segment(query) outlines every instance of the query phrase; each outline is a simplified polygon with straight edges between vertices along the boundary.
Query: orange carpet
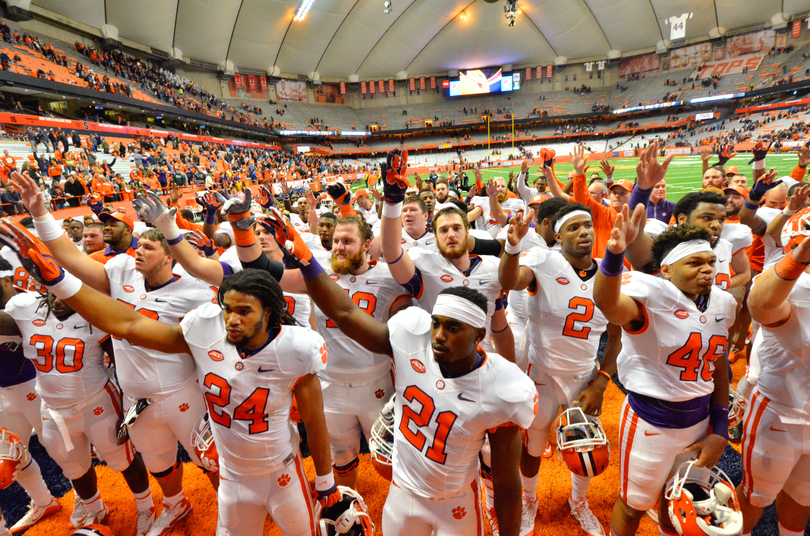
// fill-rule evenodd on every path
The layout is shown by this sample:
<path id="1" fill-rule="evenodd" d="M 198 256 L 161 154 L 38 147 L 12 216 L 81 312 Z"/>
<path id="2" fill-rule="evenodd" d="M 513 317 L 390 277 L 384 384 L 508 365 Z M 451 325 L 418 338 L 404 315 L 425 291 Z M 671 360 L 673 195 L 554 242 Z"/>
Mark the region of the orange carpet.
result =
<path id="1" fill-rule="evenodd" d="M 567 501 L 570 491 L 570 472 L 556 455 L 541 464 L 538 489 L 539 507 L 534 533 L 549 536 L 568 536 L 582 534 L 575 520 L 570 516 Z M 184 479 L 186 494 L 195 507 L 186 519 L 180 522 L 170 534 L 179 535 L 214 536 L 216 527 L 216 495 L 208 480 L 199 469 L 186 463 Z M 116 536 L 134 536 L 136 515 L 134 500 L 121 475 L 103 467 L 97 467 L 101 494 L 112 513 L 106 522 Z M 606 472 L 592 480 L 588 495 L 591 509 L 608 530 L 610 514 L 618 493 L 619 471 L 618 451 L 614 446 L 610 465 Z M 381 534 L 381 515 L 388 488 L 388 482 L 378 476 L 370 464 L 368 455 L 362 455 L 357 489 L 365 500 L 377 530 L 375 534 Z M 27 532 L 27 536 L 67 536 L 72 533 L 67 527 L 73 504 L 73 493 L 67 493 L 60 501 L 63 507 L 59 513 L 41 522 Z M 605 393 L 602 422 L 612 445 L 618 445 L 618 430 L 620 411 L 624 396 L 612 382 Z M 637 533 L 641 536 L 658 536 L 657 527 L 645 516 Z M 281 536 L 280 529 L 268 518 L 265 527 L 265 535 Z M 746 364 L 742 359 L 733 365 L 735 378 L 741 378 Z M 156 483 L 152 480 L 153 499 L 160 505 L 162 495 Z M 308 477 L 314 480 L 314 470 L 311 460 L 307 458 L 305 465 Z M 490 535 L 489 527 L 485 527 L 485 534 Z"/>

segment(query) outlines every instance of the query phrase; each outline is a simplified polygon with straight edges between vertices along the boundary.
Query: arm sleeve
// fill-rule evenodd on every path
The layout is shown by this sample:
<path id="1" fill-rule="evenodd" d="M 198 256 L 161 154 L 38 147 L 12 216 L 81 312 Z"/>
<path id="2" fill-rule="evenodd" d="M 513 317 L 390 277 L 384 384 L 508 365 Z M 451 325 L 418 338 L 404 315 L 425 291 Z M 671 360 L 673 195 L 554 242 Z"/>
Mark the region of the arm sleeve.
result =
<path id="1" fill-rule="evenodd" d="M 800 182 L 802 182 L 806 172 L 806 167 L 801 167 L 796 165 L 790 174 L 790 177 Z"/>
<path id="2" fill-rule="evenodd" d="M 279 282 L 283 276 L 284 268 L 283 264 L 270 259 L 262 252 L 258 258 L 249 262 L 241 262 L 243 269 L 256 269 L 263 270 L 267 272 Z"/>
<path id="3" fill-rule="evenodd" d="M 474 246 L 470 254 L 483 255 L 499 256 L 502 250 L 502 246 L 500 241 L 493 239 L 482 239 L 476 237 Z"/>
<path id="4" fill-rule="evenodd" d="M 532 197 L 532 189 L 526 183 L 527 176 L 522 173 L 518 175 L 517 184 L 517 189 L 520 196 L 523 201 L 528 205 Z"/>

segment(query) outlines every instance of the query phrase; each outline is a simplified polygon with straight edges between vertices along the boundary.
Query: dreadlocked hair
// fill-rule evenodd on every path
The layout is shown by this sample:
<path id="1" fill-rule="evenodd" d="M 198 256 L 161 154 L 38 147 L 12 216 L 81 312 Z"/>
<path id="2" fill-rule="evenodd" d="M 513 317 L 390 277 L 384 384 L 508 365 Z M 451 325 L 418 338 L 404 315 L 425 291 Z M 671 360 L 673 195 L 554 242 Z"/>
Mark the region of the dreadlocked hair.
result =
<path id="1" fill-rule="evenodd" d="M 38 296 L 36 298 L 38 302 L 37 308 L 36 310 L 37 312 L 44 307 L 46 309 L 45 314 L 46 321 L 52 311 L 52 304 L 51 295 L 50 291 L 47 291 L 43 293 L 38 293 Z"/>
<path id="2" fill-rule="evenodd" d="M 271 311 L 268 327 L 272 329 L 284 325 L 299 325 L 288 311 L 286 301 L 279 283 L 267 271 L 255 269 L 246 269 L 227 277 L 219 288 L 218 295 L 219 304 L 222 306 L 225 294 L 230 290 L 253 296 L 260 301 L 263 307 Z"/>

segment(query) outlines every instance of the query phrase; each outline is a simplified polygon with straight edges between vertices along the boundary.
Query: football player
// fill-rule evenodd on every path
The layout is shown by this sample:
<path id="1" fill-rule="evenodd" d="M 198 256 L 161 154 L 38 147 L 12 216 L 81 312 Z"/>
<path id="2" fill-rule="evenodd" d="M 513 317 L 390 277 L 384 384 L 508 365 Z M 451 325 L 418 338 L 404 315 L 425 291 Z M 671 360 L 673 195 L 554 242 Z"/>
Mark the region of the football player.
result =
<path id="1" fill-rule="evenodd" d="M 528 374 L 535 384 L 539 398 L 538 413 L 527 432 L 521 459 L 521 478 L 524 490 L 521 534 L 533 534 L 538 502 L 536 493 L 539 467 L 551 427 L 561 407 L 580 406 L 585 414 L 600 416 L 603 394 L 615 369 L 615 362 L 620 346 L 621 332 L 619 327 L 609 324 L 602 313 L 593 303 L 593 285 L 599 264 L 592 259 L 594 232 L 590 209 L 578 203 L 571 203 L 561 209 L 552 217 L 551 224 L 561 248 L 559 252 L 543 247 L 532 247 L 521 254 L 521 243 L 528 231 L 533 212 L 512 220 L 510 224 L 506 253 L 501 259 L 498 277 L 505 290 L 529 290 L 527 335 L 528 349 Z M 591 477 L 572 474 L 572 492 L 569 504 L 572 513 L 587 535 L 604 536 L 604 531 L 599 521 L 590 510 L 586 496 Z M 597 357 L 600 338 L 607 328 L 610 333 L 600 369 Z"/>
<path id="2" fill-rule="evenodd" d="M 785 245 L 788 252 L 776 265 L 763 272 L 756 280 L 750 292 L 748 303 L 752 318 L 761 324 L 762 341 L 758 351 L 762 369 L 745 414 L 742 450 L 743 480 L 737 491 L 743 513 L 743 534 L 749 536 L 760 518 L 765 507 L 775 502 L 780 536 L 798 536 L 804 534 L 810 517 L 810 442 L 807 437 L 807 425 L 810 421 L 807 402 L 810 396 L 806 349 L 810 343 L 807 331 L 810 290 L 810 241 L 806 240 L 809 209 L 804 209 L 790 218 L 783 236 L 790 239 Z"/>
<path id="3" fill-rule="evenodd" d="M 654 260 L 661 268 L 661 277 L 635 272 L 623 273 L 623 258 L 627 243 L 634 239 L 645 211 L 643 206 L 636 206 L 631 221 L 627 207 L 618 216 L 594 285 L 594 302 L 609 321 L 623 327 L 622 350 L 617 360 L 618 376 L 629 393 L 623 404 L 620 425 L 620 495 L 613 508 L 610 528 L 617 536 L 629 536 L 636 533 L 641 518 L 647 510 L 655 506 L 670 475 L 684 461 L 697 455 L 697 466 L 711 467 L 718 461 L 728 441 L 728 366 L 726 358 L 728 330 L 734 322 L 736 303 L 733 297 L 714 284 L 717 257 L 712 248 L 712 233 L 707 229 L 681 225 L 668 229 L 656 238 L 652 248 Z M 666 501 L 661 501 L 659 521 L 665 534 L 675 534 L 665 508 Z"/>
<path id="4" fill-rule="evenodd" d="M 519 429 L 528 427 L 536 412 L 537 396 L 531 381 L 513 364 L 496 354 L 488 354 L 479 347 L 485 336 L 488 304 L 483 294 L 471 288 L 460 286 L 443 290 L 436 298 L 432 313 L 413 307 L 398 313 L 385 324 L 376 320 L 355 304 L 351 297 L 324 272 L 290 224 L 280 218 L 271 218 L 278 242 L 287 245 L 292 261 L 298 264 L 314 302 L 345 333 L 371 352 L 392 356 L 395 369 L 396 414 L 392 482 L 383 512 L 382 530 L 386 535 L 483 534 L 478 455 L 487 436 L 491 444 L 493 481 L 497 493 L 495 506 L 502 536 L 517 536 L 520 526 L 520 482 L 518 473 Z M 497 390 L 487 387 L 498 384 Z"/>

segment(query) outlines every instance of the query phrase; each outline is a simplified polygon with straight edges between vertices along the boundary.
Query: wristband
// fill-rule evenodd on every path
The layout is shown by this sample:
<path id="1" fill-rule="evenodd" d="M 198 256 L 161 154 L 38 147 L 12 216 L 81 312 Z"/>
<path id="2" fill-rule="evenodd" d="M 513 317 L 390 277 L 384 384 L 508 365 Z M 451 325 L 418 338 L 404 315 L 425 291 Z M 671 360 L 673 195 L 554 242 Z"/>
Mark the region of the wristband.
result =
<path id="1" fill-rule="evenodd" d="M 507 238 L 504 250 L 506 254 L 514 256 L 521 252 L 522 239 L 518 244 L 513 246 Z"/>
<path id="2" fill-rule="evenodd" d="M 401 248 L 401 252 L 397 259 L 393 261 L 388 263 L 388 265 L 392 265 L 400 261 L 404 255 L 405 250 L 403 249 L 405 248 Z"/>
<path id="3" fill-rule="evenodd" d="M 793 256 L 793 252 L 790 252 L 781 259 L 774 267 L 775 274 L 780 278 L 787 281 L 794 281 L 798 279 L 810 263 L 799 263 Z"/>
<path id="4" fill-rule="evenodd" d="M 309 260 L 309 264 L 305 266 L 301 264 L 300 270 L 302 277 L 305 281 L 310 281 L 316 279 L 323 273 L 323 269 L 317 261 L 314 256 Z"/>
<path id="5" fill-rule="evenodd" d="M 766 166 L 765 165 L 765 160 L 764 158 L 761 160 L 755 160 L 752 165 L 752 169 L 755 170 L 764 170 Z"/>
<path id="6" fill-rule="evenodd" d="M 718 435 L 727 440 L 729 439 L 728 424 L 728 418 L 729 408 L 725 405 L 720 404 L 718 405 L 711 405 L 709 409 L 709 424 L 712 430 L 712 434 Z"/>
<path id="7" fill-rule="evenodd" d="M 791 210 L 787 208 L 784 208 L 782 212 L 782 216 L 787 219 L 788 219 L 796 212 L 795 210 Z"/>
<path id="8" fill-rule="evenodd" d="M 760 199 L 754 200 L 754 203 L 751 202 L 750 195 L 749 198 L 744 201 L 744 206 L 749 209 L 754 211 L 758 210 L 759 206 L 759 203 Z"/>
<path id="9" fill-rule="evenodd" d="M 239 229 L 238 227 L 232 226 L 234 237 L 234 241 L 238 247 L 249 247 L 253 246 L 256 242 L 255 233 L 252 227 L 246 230 Z"/>
<path id="10" fill-rule="evenodd" d="M 639 188 L 638 185 L 634 185 L 631 197 L 628 204 L 629 206 L 629 210 L 632 212 L 638 204 L 641 204 L 645 207 L 647 207 L 653 188 L 643 189 Z"/>
<path id="11" fill-rule="evenodd" d="M 335 482 L 333 472 L 330 471 L 327 475 L 316 475 L 315 480 L 315 486 L 316 490 L 321 491 L 326 491 L 330 489 L 335 486 Z"/>
<path id="12" fill-rule="evenodd" d="M 64 228 L 58 224 L 51 213 L 47 213 L 43 216 L 33 218 L 36 231 L 38 236 L 42 241 L 46 242 L 54 240 L 65 234 Z"/>
<path id="13" fill-rule="evenodd" d="M 177 233 L 179 235 L 174 238 L 166 238 L 166 241 L 169 246 L 173 246 L 178 244 L 182 241 L 184 237 L 181 233 Z M 164 236 L 166 236 L 165 234 L 164 232 Z"/>
<path id="14" fill-rule="evenodd" d="M 402 205 L 403 203 L 401 202 L 393 204 L 385 202 L 382 209 L 382 216 L 390 218 L 399 218 L 401 215 Z"/>
<path id="15" fill-rule="evenodd" d="M 797 168 L 798 167 L 802 169 L 806 169 L 807 167 L 807 165 L 803 166 L 801 164 L 797 164 Z"/>
<path id="16" fill-rule="evenodd" d="M 283 200 L 288 201 L 290 200 L 290 194 L 288 193 L 283 193 L 282 198 L 283 196 Z"/>
<path id="17" fill-rule="evenodd" d="M 608 248 L 606 248 L 605 254 L 600 264 L 600 270 L 602 274 L 609 277 L 613 277 L 621 275 L 624 269 L 624 265 L 623 265 L 625 253 L 615 254 Z"/>
<path id="18" fill-rule="evenodd" d="M 603 375 L 606 379 L 607 377 L 607 379 L 609 383 L 612 379 L 611 375 L 605 371 L 600 369 L 600 370 L 597 371 L 598 374 Z"/>
<path id="19" fill-rule="evenodd" d="M 64 300 L 72 297 L 81 290 L 83 283 L 76 277 L 68 272 L 64 272 L 64 276 L 61 281 L 47 288 L 58 298 Z"/>

